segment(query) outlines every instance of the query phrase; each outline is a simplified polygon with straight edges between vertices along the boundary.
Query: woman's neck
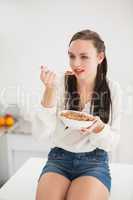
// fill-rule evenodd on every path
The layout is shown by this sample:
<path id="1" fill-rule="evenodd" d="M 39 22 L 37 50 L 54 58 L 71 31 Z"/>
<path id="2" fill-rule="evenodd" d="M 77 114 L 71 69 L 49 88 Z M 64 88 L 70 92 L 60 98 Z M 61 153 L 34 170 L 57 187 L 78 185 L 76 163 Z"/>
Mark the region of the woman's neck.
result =
<path id="1" fill-rule="evenodd" d="M 94 84 L 95 82 L 91 80 L 77 80 L 77 89 L 80 96 L 80 103 L 81 109 L 83 109 L 86 103 L 91 102 L 93 94 L 94 88 Z"/>
<path id="2" fill-rule="evenodd" d="M 81 93 L 83 93 L 86 92 L 84 93 L 88 92 L 86 93 L 91 92 L 94 90 L 94 86 L 95 82 L 94 80 L 77 80 L 77 85 L 78 91 Z"/>

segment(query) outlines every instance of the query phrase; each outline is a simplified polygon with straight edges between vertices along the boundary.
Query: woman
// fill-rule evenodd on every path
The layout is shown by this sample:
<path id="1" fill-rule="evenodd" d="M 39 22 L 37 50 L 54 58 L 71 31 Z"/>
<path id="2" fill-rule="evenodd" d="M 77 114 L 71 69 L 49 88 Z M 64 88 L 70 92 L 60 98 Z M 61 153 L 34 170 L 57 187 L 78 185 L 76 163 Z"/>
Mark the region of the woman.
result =
<path id="1" fill-rule="evenodd" d="M 120 88 L 118 83 L 107 78 L 107 62 L 104 42 L 96 32 L 89 30 L 83 30 L 73 35 L 69 45 L 68 53 L 70 61 L 71 72 L 65 73 L 64 80 L 64 86 L 57 84 L 57 77 L 55 73 L 42 66 L 40 78 L 45 86 L 45 91 L 41 103 L 41 110 L 37 113 L 38 119 L 34 123 L 34 134 L 38 140 L 45 142 L 46 134 L 51 140 L 51 148 L 48 156 L 48 160 L 43 169 L 39 179 L 36 196 L 36 200 L 107 200 L 109 196 L 111 188 L 111 178 L 109 166 L 109 160 L 108 153 L 114 150 L 119 140 L 119 134 L 120 118 L 121 112 L 120 107 L 121 103 Z M 65 109 L 82 111 L 86 112 L 92 116 L 95 122 L 89 127 L 83 127 L 79 130 L 70 129 L 69 127 L 65 127 L 58 117 L 58 112 Z M 38 132 L 37 124 L 39 123 L 40 128 Z"/>

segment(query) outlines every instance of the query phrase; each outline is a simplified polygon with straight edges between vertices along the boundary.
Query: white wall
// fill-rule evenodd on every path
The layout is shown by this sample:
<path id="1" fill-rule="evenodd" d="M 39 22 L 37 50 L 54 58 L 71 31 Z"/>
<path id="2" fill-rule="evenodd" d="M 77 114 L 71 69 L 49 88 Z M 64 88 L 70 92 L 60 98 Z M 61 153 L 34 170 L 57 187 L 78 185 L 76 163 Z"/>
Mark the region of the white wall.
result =
<path id="1" fill-rule="evenodd" d="M 37 104 L 40 100 L 40 96 L 42 91 L 42 85 L 39 79 L 40 64 L 44 63 L 52 69 L 58 72 L 63 72 L 63 70 L 67 68 L 68 64 L 67 49 L 68 43 L 72 35 L 79 30 L 88 28 L 96 31 L 101 34 L 102 37 L 105 42 L 107 50 L 107 55 L 109 66 L 109 75 L 114 79 L 119 81 L 123 90 L 123 117 L 121 127 L 121 141 L 117 152 L 114 158 L 116 161 L 133 163 L 133 156 L 132 152 L 133 138 L 132 131 L 133 133 L 133 80 L 132 76 L 133 70 L 132 68 L 133 64 L 132 56 L 133 46 L 132 34 L 133 36 L 133 12 L 132 14 L 133 2 L 130 0 L 116 0 L 109 1 L 103 0 L 99 1 L 93 0 L 72 0 L 57 0 L 53 1 L 47 0 L 33 1 L 29 0 L 25 1 L 19 0 L 0 1 L 0 81 L 0 100 L 6 104 L 10 104 L 16 102 L 21 105 L 26 105 L 31 109 L 35 108 Z"/>

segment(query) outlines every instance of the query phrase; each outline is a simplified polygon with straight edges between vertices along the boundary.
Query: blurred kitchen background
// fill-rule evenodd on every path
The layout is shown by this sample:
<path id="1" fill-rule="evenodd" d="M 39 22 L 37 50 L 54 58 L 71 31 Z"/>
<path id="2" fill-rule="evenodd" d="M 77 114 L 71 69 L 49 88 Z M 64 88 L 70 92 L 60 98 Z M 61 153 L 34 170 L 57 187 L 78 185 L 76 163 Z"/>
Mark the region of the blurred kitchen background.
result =
<path id="1" fill-rule="evenodd" d="M 51 69 L 60 74 L 69 67 L 67 52 L 68 44 L 71 37 L 74 33 L 82 29 L 91 29 L 98 32 L 105 42 L 109 69 L 108 76 L 120 83 L 123 95 L 122 116 L 121 129 L 120 133 L 121 137 L 119 145 L 112 157 L 112 162 L 133 163 L 133 77 L 133 61 L 132 57 L 133 47 L 133 11 L 133 1 L 129 0 L 116 0 L 109 1 L 103 0 L 99 1 L 81 0 L 57 0 L 53 1 L 49 0 L 40 0 L 36 1 L 30 0 L 0 0 L 0 116 L 8 115 L 10 118 L 8 122 L 10 124 L 5 128 L 0 128 L 0 186 L 29 158 L 37 156 L 44 157 L 49 152 L 49 144 L 38 144 L 32 136 L 32 122 L 31 118 L 32 114 L 39 106 L 43 90 L 43 86 L 40 80 L 40 65 L 45 64 Z"/>

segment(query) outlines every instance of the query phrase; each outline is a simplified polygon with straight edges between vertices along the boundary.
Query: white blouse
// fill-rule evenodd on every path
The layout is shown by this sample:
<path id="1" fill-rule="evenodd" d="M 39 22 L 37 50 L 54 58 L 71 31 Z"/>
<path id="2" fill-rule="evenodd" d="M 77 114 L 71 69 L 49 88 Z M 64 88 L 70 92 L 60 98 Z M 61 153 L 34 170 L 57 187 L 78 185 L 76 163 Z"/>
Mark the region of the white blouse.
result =
<path id="1" fill-rule="evenodd" d="M 69 129 L 65 129 L 65 126 L 61 120 L 59 119 L 58 114 L 61 110 L 64 110 L 64 77 L 62 77 L 59 82 L 59 83 L 55 98 L 55 106 L 47 108 L 40 105 L 39 109 L 32 116 L 32 133 L 35 138 L 38 142 L 44 143 L 44 145 L 49 143 L 50 147 L 51 148 L 55 147 L 59 147 L 72 152 L 88 152 L 92 151 L 97 148 L 99 148 L 109 152 L 113 151 L 117 145 L 119 141 L 120 135 L 120 121 L 122 110 L 121 96 L 122 92 L 119 84 L 115 81 L 108 79 L 108 82 L 111 93 L 112 105 L 112 114 L 110 114 L 109 122 L 105 126 L 103 130 L 97 134 L 93 132 L 86 134 L 81 134 L 80 130 L 76 130 L 68 128 Z M 82 111 L 90 113 L 90 103 L 87 103 Z"/>

